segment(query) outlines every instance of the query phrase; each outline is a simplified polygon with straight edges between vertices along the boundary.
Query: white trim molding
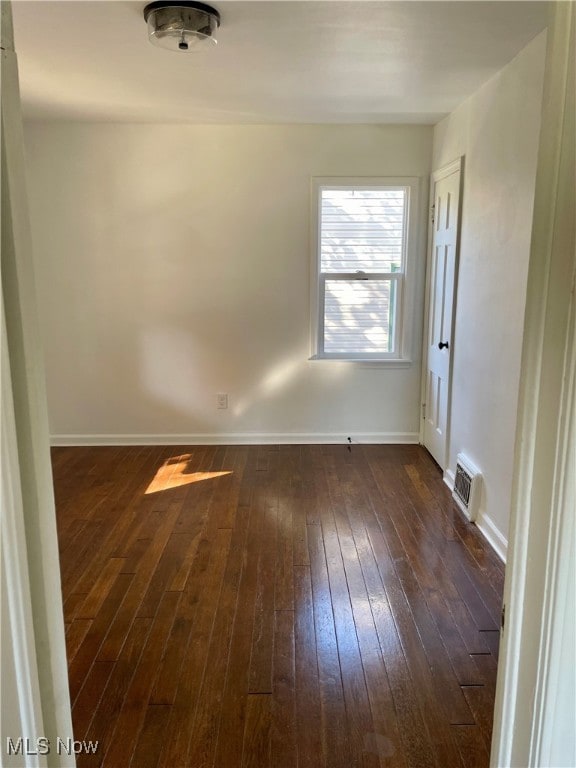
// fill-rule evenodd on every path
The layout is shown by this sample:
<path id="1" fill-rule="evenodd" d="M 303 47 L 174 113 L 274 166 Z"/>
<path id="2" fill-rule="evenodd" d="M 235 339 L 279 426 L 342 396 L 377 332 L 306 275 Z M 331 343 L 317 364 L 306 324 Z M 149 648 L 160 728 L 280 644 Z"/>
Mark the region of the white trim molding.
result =
<path id="1" fill-rule="evenodd" d="M 506 538 L 497 526 L 491 517 L 485 513 L 479 511 L 475 524 L 501 560 L 506 563 L 508 547 L 508 542 Z"/>
<path id="2" fill-rule="evenodd" d="M 443 481 L 452 492 L 454 488 L 455 478 L 455 474 L 451 469 L 447 468 L 443 475 Z"/>
<path id="3" fill-rule="evenodd" d="M 2 703 L 0 765 L 15 765 L 17 760 L 7 752 L 8 738 L 14 743 L 21 737 L 35 744 L 38 737 L 44 734 L 38 666 L 35 643 L 34 622 L 31 605 L 31 593 L 19 461 L 14 409 L 2 295 L 0 290 L 0 311 L 2 328 L 1 347 L 1 397 L 0 500 L 1 513 L 0 524 L 0 578 L 2 582 L 2 611 L 1 634 L 2 662 Z M 46 758 L 24 756 L 23 766 L 46 766 Z M 13 675 L 8 674 L 8 668 L 13 669 Z"/>
<path id="4" fill-rule="evenodd" d="M 248 445 L 273 444 L 419 444 L 418 433 L 399 432 L 389 433 L 348 433 L 222 433 L 164 434 L 103 434 L 85 435 L 67 434 L 51 435 L 51 446 L 108 446 L 151 445 Z"/>

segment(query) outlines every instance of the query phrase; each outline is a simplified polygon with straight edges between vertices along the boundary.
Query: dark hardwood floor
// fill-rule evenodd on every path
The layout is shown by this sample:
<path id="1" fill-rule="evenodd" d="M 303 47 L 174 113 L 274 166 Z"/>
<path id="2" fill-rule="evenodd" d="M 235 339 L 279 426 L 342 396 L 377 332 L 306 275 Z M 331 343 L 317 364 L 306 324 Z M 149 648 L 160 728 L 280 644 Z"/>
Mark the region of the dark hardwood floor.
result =
<path id="1" fill-rule="evenodd" d="M 78 766 L 196 768 L 342 768 L 388 766 L 407 768 L 486 768 L 489 758 L 504 568 L 475 527 L 463 520 L 429 455 L 418 446 L 353 446 L 60 448 L 52 450 L 75 739 L 98 741 L 97 753 L 79 755 Z"/>

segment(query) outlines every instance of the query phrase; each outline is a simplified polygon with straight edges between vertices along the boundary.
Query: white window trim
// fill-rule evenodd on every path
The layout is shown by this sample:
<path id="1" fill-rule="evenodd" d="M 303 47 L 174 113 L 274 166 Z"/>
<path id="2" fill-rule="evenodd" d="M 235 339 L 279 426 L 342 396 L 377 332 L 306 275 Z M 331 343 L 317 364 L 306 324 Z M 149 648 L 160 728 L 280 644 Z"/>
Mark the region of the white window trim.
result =
<path id="1" fill-rule="evenodd" d="M 417 177 L 313 177 L 311 192 L 311 271 L 310 282 L 311 296 L 310 361 L 326 361 L 371 363 L 389 367 L 408 367 L 412 362 L 413 319 L 417 274 L 419 199 L 421 180 Z M 351 354 L 325 353 L 322 348 L 324 307 L 324 294 L 322 288 L 325 277 L 320 274 L 320 198 L 323 189 L 348 189 L 355 186 L 374 189 L 405 188 L 408 192 L 407 218 L 405 228 L 407 240 L 405 252 L 405 267 L 402 273 L 366 273 L 367 278 L 396 279 L 399 286 L 397 297 L 398 310 L 395 331 L 395 353 Z M 337 277 L 331 274 L 330 279 L 358 278 L 356 273 L 339 273 Z"/>

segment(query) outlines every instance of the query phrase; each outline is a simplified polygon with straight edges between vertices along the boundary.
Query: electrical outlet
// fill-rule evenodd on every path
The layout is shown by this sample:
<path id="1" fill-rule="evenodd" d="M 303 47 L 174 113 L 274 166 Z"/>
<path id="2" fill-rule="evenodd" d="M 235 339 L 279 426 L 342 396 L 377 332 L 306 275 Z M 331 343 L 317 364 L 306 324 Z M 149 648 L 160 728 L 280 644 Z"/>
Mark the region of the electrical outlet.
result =
<path id="1" fill-rule="evenodd" d="M 228 394 L 226 393 L 218 393 L 217 396 L 217 408 L 220 409 L 227 409 L 228 407 Z"/>

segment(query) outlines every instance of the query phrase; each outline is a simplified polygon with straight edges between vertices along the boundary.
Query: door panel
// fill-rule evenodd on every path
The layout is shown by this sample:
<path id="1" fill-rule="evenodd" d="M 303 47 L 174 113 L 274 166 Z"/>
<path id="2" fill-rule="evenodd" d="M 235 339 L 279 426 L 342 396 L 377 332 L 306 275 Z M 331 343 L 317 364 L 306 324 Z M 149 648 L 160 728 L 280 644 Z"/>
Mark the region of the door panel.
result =
<path id="1" fill-rule="evenodd" d="M 446 466 L 448 425 L 449 417 L 450 378 L 453 347 L 454 290 L 457 259 L 461 170 L 459 161 L 433 175 L 434 220 L 432 240 L 429 259 L 428 320 L 425 356 L 426 360 L 423 443 L 443 470 Z"/>

